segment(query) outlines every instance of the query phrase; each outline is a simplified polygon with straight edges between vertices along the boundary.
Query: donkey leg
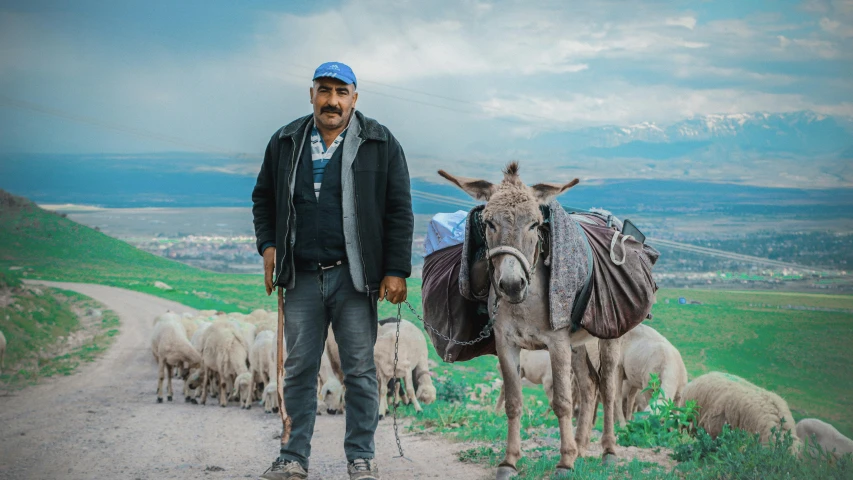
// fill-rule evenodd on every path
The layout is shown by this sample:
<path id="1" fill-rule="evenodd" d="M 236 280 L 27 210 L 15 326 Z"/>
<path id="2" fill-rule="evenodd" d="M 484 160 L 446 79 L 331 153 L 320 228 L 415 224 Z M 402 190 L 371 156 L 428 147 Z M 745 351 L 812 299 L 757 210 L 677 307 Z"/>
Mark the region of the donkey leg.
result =
<path id="1" fill-rule="evenodd" d="M 581 457 L 588 447 L 590 442 L 590 437 L 597 406 L 597 386 L 588 365 L 587 358 L 588 353 L 585 346 L 577 347 L 571 358 L 572 369 L 577 383 L 578 398 L 574 400 L 580 407 L 576 424 L 575 437 L 578 449 L 578 453 Z"/>
<path id="2" fill-rule="evenodd" d="M 615 461 L 616 444 L 614 428 L 614 412 L 616 401 L 616 375 L 618 371 L 621 341 L 619 339 L 600 341 L 600 358 L 601 362 L 600 377 L 600 386 L 604 415 L 603 435 L 601 441 L 603 452 L 604 462 Z"/>
<path id="3" fill-rule="evenodd" d="M 560 460 L 557 466 L 558 472 L 562 470 L 572 470 L 578 455 L 578 448 L 572 430 L 572 414 L 573 410 L 572 391 L 571 347 L 568 341 L 562 343 L 549 345 L 549 349 L 552 372 L 553 390 L 550 405 L 558 419 L 560 431 Z"/>
<path id="4" fill-rule="evenodd" d="M 507 479 L 517 472 L 516 464 L 521 457 L 521 442 L 520 433 L 523 404 L 522 387 L 520 373 L 520 348 L 504 340 L 501 336 L 497 336 L 497 350 L 504 382 L 503 387 L 505 398 L 505 409 L 507 416 L 507 444 L 505 457 L 499 466 L 496 479 L 500 480 Z"/>

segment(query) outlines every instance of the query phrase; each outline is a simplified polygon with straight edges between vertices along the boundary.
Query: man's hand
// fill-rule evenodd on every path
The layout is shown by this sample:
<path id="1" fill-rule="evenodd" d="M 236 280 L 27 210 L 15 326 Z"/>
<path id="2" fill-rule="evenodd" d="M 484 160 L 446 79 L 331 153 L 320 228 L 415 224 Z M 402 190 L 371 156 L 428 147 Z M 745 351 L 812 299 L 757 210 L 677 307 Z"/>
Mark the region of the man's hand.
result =
<path id="1" fill-rule="evenodd" d="M 268 247 L 263 251 L 264 273 L 264 281 L 267 295 L 269 296 L 274 289 L 273 285 L 276 253 L 276 247 Z"/>
<path id="2" fill-rule="evenodd" d="M 392 276 L 385 276 L 380 284 L 379 293 L 379 300 L 385 299 L 393 304 L 398 304 L 406 300 L 407 296 L 407 287 L 405 279 L 403 278 Z"/>

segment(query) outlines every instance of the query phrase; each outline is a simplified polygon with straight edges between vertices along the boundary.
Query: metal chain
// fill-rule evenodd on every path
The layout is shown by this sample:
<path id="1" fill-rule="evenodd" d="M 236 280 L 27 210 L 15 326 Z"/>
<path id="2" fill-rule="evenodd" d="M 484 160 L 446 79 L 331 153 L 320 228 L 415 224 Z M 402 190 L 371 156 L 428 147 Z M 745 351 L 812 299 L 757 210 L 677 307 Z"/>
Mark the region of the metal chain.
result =
<path id="1" fill-rule="evenodd" d="M 408 301 L 404 301 L 409 309 L 421 322 L 424 326 L 440 338 L 452 344 L 467 346 L 474 345 L 490 337 L 495 317 L 498 311 L 499 301 L 498 297 L 495 297 L 495 299 L 489 321 L 482 329 L 477 338 L 469 341 L 458 341 L 443 334 L 431 325 L 427 323 Z"/>
<path id="2" fill-rule="evenodd" d="M 405 458 L 398 431 L 397 416 L 397 412 L 398 404 L 395 392 L 396 392 L 396 381 L 402 381 L 395 378 L 393 379 L 394 385 L 394 393 L 392 393 L 393 405 L 393 426 L 395 438 L 399 454 L 399 458 Z M 398 303 L 396 334 L 394 353 L 393 375 L 396 375 L 398 360 L 398 352 L 400 332 L 400 328 L 402 320 L 402 316 L 401 311 L 402 305 Z"/>

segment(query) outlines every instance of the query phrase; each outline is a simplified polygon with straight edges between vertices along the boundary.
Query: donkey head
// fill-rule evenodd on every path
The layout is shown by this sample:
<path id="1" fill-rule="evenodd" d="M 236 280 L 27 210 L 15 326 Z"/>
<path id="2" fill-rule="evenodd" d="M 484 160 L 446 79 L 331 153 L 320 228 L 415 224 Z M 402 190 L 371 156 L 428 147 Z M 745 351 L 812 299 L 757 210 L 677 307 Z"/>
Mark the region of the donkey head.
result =
<path id="1" fill-rule="evenodd" d="M 493 184 L 485 180 L 453 176 L 442 170 L 438 173 L 478 200 L 487 202 L 482 214 L 482 218 L 486 226 L 486 237 L 487 247 L 491 250 L 490 258 L 494 275 L 491 280 L 497 294 L 512 303 L 520 303 L 526 299 L 532 270 L 538 260 L 539 232 L 543 219 L 539 206 L 546 204 L 579 182 L 577 178 L 566 184 L 541 183 L 531 186 L 524 184 L 518 175 L 519 168 L 517 162 L 511 162 L 504 171 L 504 180 L 499 184 Z"/>

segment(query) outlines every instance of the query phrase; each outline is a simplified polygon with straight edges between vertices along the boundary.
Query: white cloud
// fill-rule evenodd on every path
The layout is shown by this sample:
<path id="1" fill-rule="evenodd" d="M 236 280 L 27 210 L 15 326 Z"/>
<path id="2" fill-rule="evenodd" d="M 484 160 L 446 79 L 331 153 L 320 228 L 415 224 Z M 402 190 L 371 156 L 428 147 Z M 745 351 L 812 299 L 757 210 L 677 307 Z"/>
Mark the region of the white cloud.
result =
<path id="1" fill-rule="evenodd" d="M 576 94 L 560 99 L 531 95 L 495 97 L 483 102 L 483 108 L 488 114 L 497 118 L 515 118 L 525 121 L 535 128 L 551 130 L 562 130 L 591 125 L 624 125 L 648 121 L 664 124 L 695 116 L 714 114 L 732 114 L 757 111 L 770 112 L 783 112 L 803 110 L 813 110 L 820 113 L 853 116 L 853 103 L 823 104 L 812 102 L 798 94 L 778 94 L 730 89 L 696 90 L 660 86 L 644 87 L 610 84 L 601 90 L 610 93 L 590 94 Z M 522 136 L 534 130 L 521 128 L 514 130 Z"/>
<path id="2" fill-rule="evenodd" d="M 693 30 L 697 22 L 696 18 L 691 16 L 683 16 L 685 17 L 668 18 L 664 21 L 666 25 L 675 26 L 680 26 L 688 29 Z"/>

